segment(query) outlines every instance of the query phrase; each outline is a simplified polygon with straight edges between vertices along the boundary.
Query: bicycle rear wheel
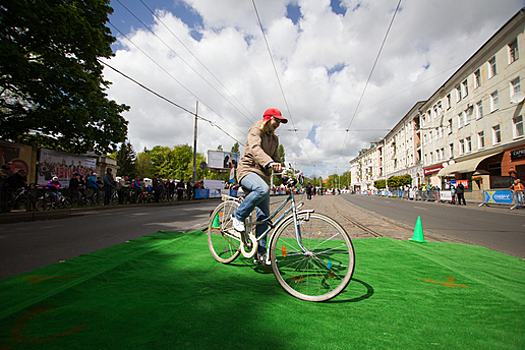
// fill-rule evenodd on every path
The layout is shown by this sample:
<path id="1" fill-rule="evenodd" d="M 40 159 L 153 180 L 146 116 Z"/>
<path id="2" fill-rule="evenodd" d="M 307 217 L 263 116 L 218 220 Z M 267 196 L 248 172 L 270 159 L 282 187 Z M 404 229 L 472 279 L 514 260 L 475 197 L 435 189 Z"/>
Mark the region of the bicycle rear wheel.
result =
<path id="1" fill-rule="evenodd" d="M 302 244 L 307 251 L 302 250 L 296 238 L 293 216 L 286 220 L 276 233 L 272 240 L 270 251 L 271 262 L 273 271 L 280 285 L 291 295 L 306 301 L 326 301 L 336 296 L 344 290 L 350 281 L 354 270 L 355 261 L 353 245 L 349 236 L 343 228 L 332 219 L 322 214 L 310 213 L 300 213 L 297 218 L 301 234 Z"/>
<path id="2" fill-rule="evenodd" d="M 231 220 L 231 216 L 238 207 L 238 203 L 234 201 L 227 201 L 221 203 L 211 214 L 208 227 L 208 242 L 209 248 L 214 258 L 221 263 L 229 263 L 236 259 L 240 255 L 239 246 L 239 241 L 228 235 L 227 231 L 233 231 Z"/>

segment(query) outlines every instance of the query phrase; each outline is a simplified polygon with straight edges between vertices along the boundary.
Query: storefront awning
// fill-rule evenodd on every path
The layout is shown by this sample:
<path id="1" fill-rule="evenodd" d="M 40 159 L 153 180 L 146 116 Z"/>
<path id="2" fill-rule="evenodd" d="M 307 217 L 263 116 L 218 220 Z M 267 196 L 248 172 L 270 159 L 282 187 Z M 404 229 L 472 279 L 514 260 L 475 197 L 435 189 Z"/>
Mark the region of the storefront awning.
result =
<path id="1" fill-rule="evenodd" d="M 462 161 L 458 161 L 458 162 L 447 166 L 440 170 L 437 174 L 437 176 L 444 176 L 457 173 L 461 173 L 474 172 L 479 164 L 484 160 L 488 158 L 498 154 L 502 152 L 501 150 L 481 155 L 477 157 Z"/>

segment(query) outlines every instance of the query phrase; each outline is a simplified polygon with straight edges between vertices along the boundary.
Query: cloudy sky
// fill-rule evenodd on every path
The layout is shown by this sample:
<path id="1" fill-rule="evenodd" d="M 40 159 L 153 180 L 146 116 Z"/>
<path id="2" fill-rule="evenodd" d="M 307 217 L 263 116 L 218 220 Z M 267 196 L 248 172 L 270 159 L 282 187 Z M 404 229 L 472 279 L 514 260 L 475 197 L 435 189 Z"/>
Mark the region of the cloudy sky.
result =
<path id="1" fill-rule="evenodd" d="M 349 171 L 349 161 L 358 155 L 359 150 L 384 137 L 405 115 L 417 101 L 426 99 L 525 4 L 525 0 L 402 0 L 398 11 L 398 0 L 112 0 L 113 14 L 108 25 L 117 39 L 113 47 L 115 55 L 107 64 L 165 98 L 160 98 L 110 68 L 104 70 L 106 79 L 112 81 L 109 97 L 132 108 L 124 116 L 129 122 L 129 139 L 136 152 L 158 145 L 171 147 L 182 144 L 193 145 L 194 113 L 198 100 L 198 115 L 204 119 L 198 121 L 197 151 L 205 154 L 221 145 L 228 152 L 236 141 L 240 143 L 242 152 L 247 130 L 270 107 L 280 109 L 289 122 L 280 126 L 277 132 L 285 149 L 287 162 L 293 162 L 309 176 L 326 176 Z"/>

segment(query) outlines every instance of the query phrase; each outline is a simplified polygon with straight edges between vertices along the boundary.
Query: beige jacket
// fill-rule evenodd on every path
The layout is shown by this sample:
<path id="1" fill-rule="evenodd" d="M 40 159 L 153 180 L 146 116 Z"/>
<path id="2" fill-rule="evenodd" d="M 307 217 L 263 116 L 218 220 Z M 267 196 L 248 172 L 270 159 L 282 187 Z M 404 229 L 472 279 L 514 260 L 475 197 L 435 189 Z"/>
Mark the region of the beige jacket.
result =
<path id="1" fill-rule="evenodd" d="M 269 183 L 269 177 L 271 174 L 271 169 L 264 169 L 270 162 L 280 162 L 278 150 L 279 146 L 279 140 L 276 134 L 264 132 L 260 129 L 263 121 L 259 121 L 250 127 L 245 145 L 244 153 L 239 162 L 237 169 L 237 180 L 240 182 L 243 177 L 250 173 L 255 173 L 261 176 L 263 180 Z"/>

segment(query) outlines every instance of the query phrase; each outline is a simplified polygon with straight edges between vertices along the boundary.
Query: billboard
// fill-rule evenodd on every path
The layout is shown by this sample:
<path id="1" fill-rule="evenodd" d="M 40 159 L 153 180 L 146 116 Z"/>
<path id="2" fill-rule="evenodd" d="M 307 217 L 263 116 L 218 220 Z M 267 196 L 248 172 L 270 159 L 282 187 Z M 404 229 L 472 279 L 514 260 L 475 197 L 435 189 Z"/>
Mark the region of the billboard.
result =
<path id="1" fill-rule="evenodd" d="M 235 153 L 230 152 L 218 151 L 208 151 L 208 168 L 225 169 L 231 169 L 232 166 L 236 168 L 239 160 L 239 155 Z"/>
<path id="2" fill-rule="evenodd" d="M 46 185 L 53 175 L 57 176 L 62 187 L 69 187 L 69 181 L 74 173 L 78 172 L 83 176 L 87 173 L 91 173 L 95 171 L 96 167 L 96 159 L 78 156 L 46 149 L 41 149 L 37 177 L 37 185 Z"/>

